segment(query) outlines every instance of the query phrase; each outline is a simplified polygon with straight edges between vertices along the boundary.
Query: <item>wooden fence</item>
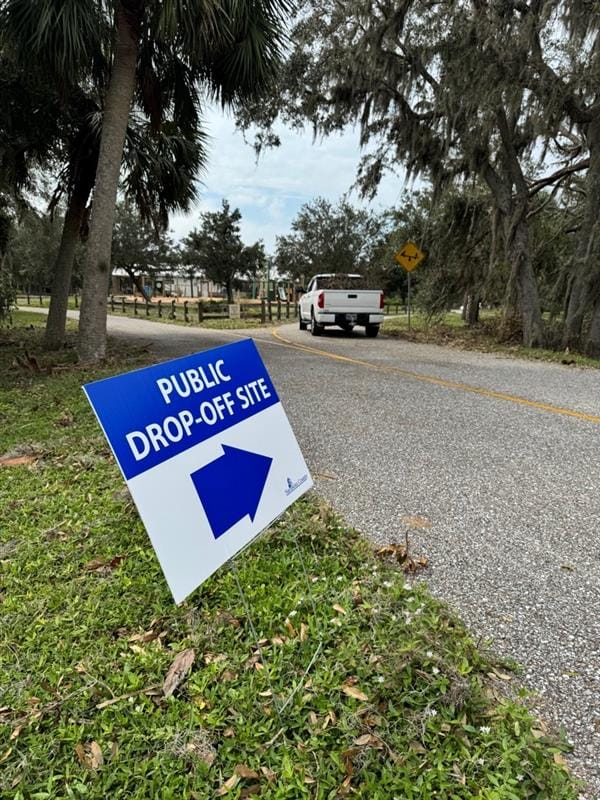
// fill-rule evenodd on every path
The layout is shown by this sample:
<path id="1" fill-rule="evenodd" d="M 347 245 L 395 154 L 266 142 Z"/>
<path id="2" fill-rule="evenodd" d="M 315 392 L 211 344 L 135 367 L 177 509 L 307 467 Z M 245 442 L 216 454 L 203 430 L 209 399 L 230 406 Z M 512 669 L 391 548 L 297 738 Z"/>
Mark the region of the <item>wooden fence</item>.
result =
<path id="1" fill-rule="evenodd" d="M 230 319 L 228 303 L 200 300 L 188 300 L 181 302 L 165 299 L 152 300 L 138 299 L 129 300 L 124 297 L 111 295 L 107 301 L 107 309 L 114 314 L 131 314 L 138 316 L 152 317 L 201 323 L 207 320 Z M 244 320 L 255 320 L 262 323 L 286 320 L 298 317 L 298 304 L 287 301 L 263 299 L 259 302 L 239 302 L 240 318 Z M 41 294 L 24 294 L 17 296 L 17 303 L 21 305 L 47 307 L 50 301 L 50 296 Z M 406 307 L 399 303 L 386 303 L 384 310 L 385 315 L 406 314 Z M 79 305 L 79 295 L 72 295 L 68 306 L 77 309 Z"/>

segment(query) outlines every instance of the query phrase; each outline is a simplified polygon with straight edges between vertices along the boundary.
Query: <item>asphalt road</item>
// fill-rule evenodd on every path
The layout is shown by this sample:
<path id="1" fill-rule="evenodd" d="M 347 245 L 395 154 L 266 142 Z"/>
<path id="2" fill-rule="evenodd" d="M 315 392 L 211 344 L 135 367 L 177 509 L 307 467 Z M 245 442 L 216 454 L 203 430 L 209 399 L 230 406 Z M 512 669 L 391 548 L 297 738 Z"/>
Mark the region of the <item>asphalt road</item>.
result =
<path id="1" fill-rule="evenodd" d="M 432 526 L 409 532 L 415 553 L 427 555 L 431 563 L 424 576 L 432 591 L 456 609 L 477 638 L 523 665 L 522 682 L 534 692 L 532 700 L 537 715 L 566 730 L 574 745 L 572 768 L 590 784 L 582 798 L 600 797 L 600 371 L 518 360 L 382 338 L 371 340 L 359 333 L 348 339 L 332 332 L 318 339 L 288 324 L 275 330 L 253 331 L 321 493 L 355 526 L 378 543 L 403 540 L 409 516 L 426 518 Z M 151 343 L 159 358 L 183 354 L 232 340 L 248 332 L 209 331 L 110 316 L 109 332 Z"/>

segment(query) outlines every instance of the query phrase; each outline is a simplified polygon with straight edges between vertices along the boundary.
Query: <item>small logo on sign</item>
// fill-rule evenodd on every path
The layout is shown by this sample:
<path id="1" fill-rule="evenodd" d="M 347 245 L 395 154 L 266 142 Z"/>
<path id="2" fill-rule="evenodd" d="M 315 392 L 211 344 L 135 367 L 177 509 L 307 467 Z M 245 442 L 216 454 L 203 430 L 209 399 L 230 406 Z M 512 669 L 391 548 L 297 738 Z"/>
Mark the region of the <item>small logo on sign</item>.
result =
<path id="1" fill-rule="evenodd" d="M 289 476 L 287 479 L 287 488 L 284 493 L 288 496 L 294 491 L 307 481 L 308 478 L 308 474 L 304 474 L 301 478 L 294 482 Z"/>

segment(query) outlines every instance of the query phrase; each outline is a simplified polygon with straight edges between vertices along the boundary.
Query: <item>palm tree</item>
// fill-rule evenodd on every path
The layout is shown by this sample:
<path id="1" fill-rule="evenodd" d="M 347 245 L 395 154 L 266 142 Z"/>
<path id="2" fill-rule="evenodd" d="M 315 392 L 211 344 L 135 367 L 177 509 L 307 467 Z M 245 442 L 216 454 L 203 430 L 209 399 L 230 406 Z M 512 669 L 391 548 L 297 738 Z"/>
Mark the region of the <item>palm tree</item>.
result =
<path id="1" fill-rule="evenodd" d="M 152 130 L 150 125 L 135 115 L 131 115 L 124 149 L 122 189 L 125 195 L 137 208 L 142 219 L 152 223 L 157 233 L 167 228 L 169 213 L 175 211 L 186 211 L 196 198 L 195 179 L 205 163 L 205 136 L 198 127 L 184 135 L 174 121 L 166 121 L 158 132 Z M 102 117 L 101 110 L 93 103 L 88 114 L 82 117 L 84 124 L 76 131 L 68 149 L 68 162 L 64 168 L 52 202 L 54 206 L 63 194 L 68 197 L 61 242 L 54 266 L 52 293 L 44 340 L 45 349 L 59 349 L 64 343 L 69 292 L 76 249 L 87 228 L 88 202 L 93 188 L 98 158 Z"/>
<path id="2" fill-rule="evenodd" d="M 243 97 L 256 94 L 274 75 L 282 42 L 283 19 L 289 7 L 288 0 L 174 0 L 70 0 L 60 3 L 55 0 L 0 0 L 0 27 L 21 55 L 31 59 L 32 52 L 47 63 L 55 75 L 77 82 L 98 76 L 98 64 L 105 58 L 110 65 L 110 76 L 105 89 L 104 110 L 93 200 L 93 209 L 86 255 L 78 347 L 80 361 L 88 363 L 103 359 L 106 347 L 106 297 L 110 272 L 110 255 L 115 206 L 128 120 L 135 98 L 157 128 L 167 112 L 179 104 L 174 75 L 181 67 L 203 85 L 208 93 L 225 105 L 234 104 Z"/>

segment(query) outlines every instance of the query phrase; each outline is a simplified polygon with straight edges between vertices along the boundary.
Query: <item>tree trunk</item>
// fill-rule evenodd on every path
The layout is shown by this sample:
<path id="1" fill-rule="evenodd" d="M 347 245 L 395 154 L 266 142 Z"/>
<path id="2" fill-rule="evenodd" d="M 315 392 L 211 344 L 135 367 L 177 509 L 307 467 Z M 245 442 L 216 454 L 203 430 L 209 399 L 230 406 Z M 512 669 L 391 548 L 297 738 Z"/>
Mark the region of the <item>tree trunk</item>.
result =
<path id="1" fill-rule="evenodd" d="M 233 303 L 233 285 L 232 281 L 227 281 L 225 284 L 227 296 L 228 303 L 231 304 Z"/>
<path id="2" fill-rule="evenodd" d="M 598 298 L 593 309 L 590 329 L 586 344 L 586 354 L 594 358 L 600 358 L 600 298 Z"/>
<path id="3" fill-rule="evenodd" d="M 116 43 L 110 81 L 106 95 L 99 156 L 93 200 L 92 215 L 84 270 L 78 344 L 79 361 L 83 363 L 94 363 L 104 358 L 106 351 L 107 298 L 111 269 L 111 251 L 114 216 L 119 177 L 127 125 L 135 87 L 139 34 L 136 18 L 141 19 L 142 2 L 129 2 L 126 12 L 124 1 L 117 2 L 115 18 L 116 32 Z"/>
<path id="4" fill-rule="evenodd" d="M 479 321 L 480 298 L 478 292 L 469 292 L 466 296 L 465 304 L 463 310 L 464 314 L 463 318 L 468 326 L 476 325 Z"/>
<path id="5" fill-rule="evenodd" d="M 190 282 L 191 296 L 193 299 L 194 295 L 193 278 L 193 277 L 194 276 L 190 276 Z"/>
<path id="6" fill-rule="evenodd" d="M 586 197 L 584 217 L 575 255 L 575 274 L 572 285 L 567 312 L 563 340 L 564 347 L 574 348 L 580 347 L 583 321 L 589 306 L 591 286 L 600 270 L 600 265 L 598 257 L 600 234 L 600 113 L 597 113 L 595 118 L 589 125 L 586 137 L 590 155 L 590 164 L 586 177 Z"/>
<path id="7" fill-rule="evenodd" d="M 89 190 L 77 191 L 77 186 L 73 191 L 69 201 L 64 220 L 60 246 L 55 260 L 50 304 L 43 344 L 44 348 L 48 350 L 55 350 L 60 348 L 64 345 L 69 292 L 76 249 L 80 239 L 81 231 Z"/>
<path id="8" fill-rule="evenodd" d="M 146 294 L 144 285 L 141 274 L 136 273 L 136 271 L 131 269 L 128 267 L 124 267 L 133 285 L 140 293 L 145 300 Z M 135 295 L 135 288 L 134 293 Z"/>
<path id="9" fill-rule="evenodd" d="M 510 225 L 509 242 L 509 253 L 511 266 L 517 288 L 520 314 L 523 330 L 523 344 L 527 347 L 539 347 L 544 345 L 544 334 L 538 288 L 530 257 L 529 226 L 526 217 L 526 207 L 516 210 L 517 217 L 515 223 Z"/>

